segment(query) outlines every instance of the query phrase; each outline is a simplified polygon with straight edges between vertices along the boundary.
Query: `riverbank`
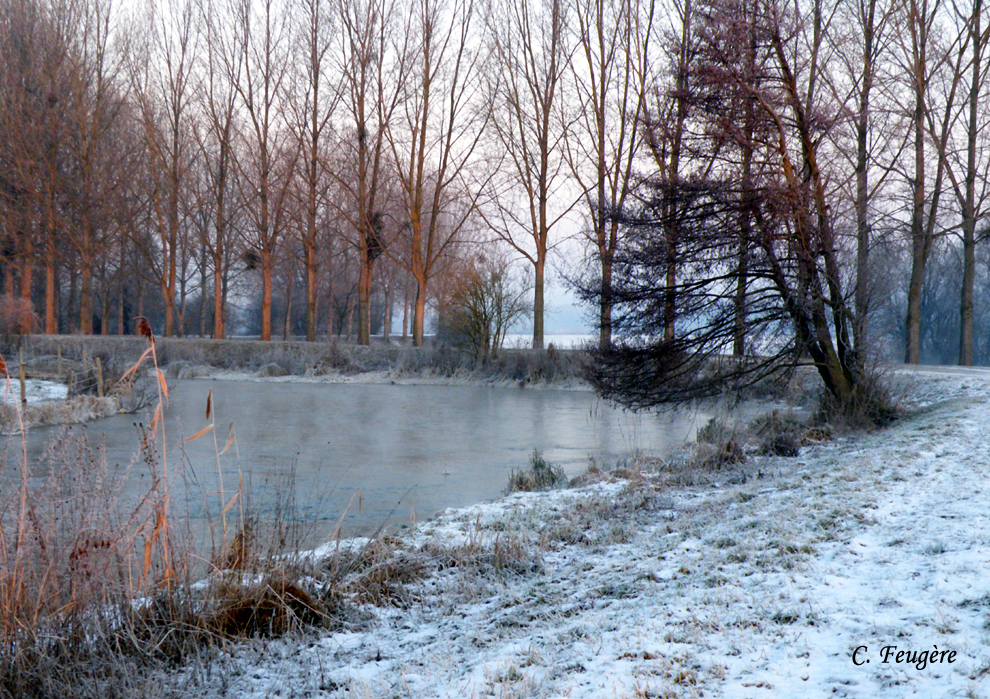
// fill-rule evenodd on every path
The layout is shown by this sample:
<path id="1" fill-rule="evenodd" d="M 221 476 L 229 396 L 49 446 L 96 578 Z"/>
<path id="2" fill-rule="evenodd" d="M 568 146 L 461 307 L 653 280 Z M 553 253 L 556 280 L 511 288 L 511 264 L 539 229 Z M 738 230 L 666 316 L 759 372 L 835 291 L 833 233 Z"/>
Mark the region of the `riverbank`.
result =
<path id="1" fill-rule="evenodd" d="M 68 387 L 65 383 L 49 380 L 25 379 L 24 400 L 22 404 L 20 384 L 18 380 L 7 378 L 0 389 L 0 434 L 7 435 L 20 433 L 22 429 L 30 429 L 43 426 L 79 424 L 116 414 L 121 408 L 120 396 L 80 396 L 68 397 Z"/>
<path id="2" fill-rule="evenodd" d="M 392 559 L 417 572 L 401 580 L 390 604 L 360 603 L 361 611 L 332 632 L 227 646 L 213 681 L 196 680 L 200 697 L 405 696 L 415 697 L 558 696 L 898 697 L 912 695 L 980 696 L 990 670 L 985 628 L 990 621 L 990 586 L 984 574 L 990 561 L 985 475 L 990 465 L 990 375 L 976 371 L 960 377 L 934 373 L 895 377 L 907 415 L 885 431 L 839 437 L 802 450 L 797 457 L 751 455 L 744 464 L 710 474 L 705 486 L 675 487 L 676 460 L 574 490 L 516 494 L 497 502 L 448 512 L 389 544 Z M 442 546 L 487 551 L 503 566 L 438 566 L 428 553 Z M 905 664 L 880 655 L 884 647 L 918 651 L 935 648 L 956 652 L 952 663 Z M 194 677 L 180 674 L 174 679 L 183 685 Z"/>
<path id="3" fill-rule="evenodd" d="M 190 338 L 157 338 L 156 345 L 158 363 L 174 378 L 292 378 L 317 382 L 408 383 L 566 388 L 589 388 L 584 376 L 587 362 L 587 352 L 576 349 L 554 349 L 540 350 L 508 348 L 483 361 L 454 348 L 438 346 L 416 348 L 402 344 L 378 342 L 367 347 L 330 340 L 313 343 L 294 341 L 219 340 Z M 33 370 L 52 372 L 59 357 L 64 364 L 99 360 L 109 376 L 122 374 L 146 349 L 146 341 L 141 337 L 89 336 L 53 336 L 36 335 L 23 338 L 22 346 Z"/>

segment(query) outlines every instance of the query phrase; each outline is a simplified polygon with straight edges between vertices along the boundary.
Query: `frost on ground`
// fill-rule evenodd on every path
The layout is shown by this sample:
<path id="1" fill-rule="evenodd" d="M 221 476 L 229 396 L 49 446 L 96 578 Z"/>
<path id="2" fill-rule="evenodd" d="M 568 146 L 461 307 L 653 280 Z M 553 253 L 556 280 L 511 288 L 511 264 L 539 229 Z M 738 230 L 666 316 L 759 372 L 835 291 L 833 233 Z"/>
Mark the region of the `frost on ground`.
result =
<path id="1" fill-rule="evenodd" d="M 750 457 L 744 482 L 693 488 L 667 488 L 662 473 L 547 494 L 515 494 L 498 502 L 447 513 L 418 527 L 402 544 L 411 552 L 432 545 L 516 546 L 532 564 L 466 574 L 450 566 L 409 585 L 401 606 L 366 606 L 367 616 L 338 632 L 229 647 L 219 679 L 205 681 L 202 696 L 261 697 L 817 697 L 990 697 L 990 563 L 988 475 L 990 468 L 990 372 L 959 374 L 936 373 L 897 378 L 909 415 L 888 430 L 838 439 L 805 450 L 796 458 Z M 894 662 L 898 650 L 923 650 L 955 651 L 955 662 L 919 665 Z M 884 664 L 882 648 L 897 646 Z"/>
<path id="2" fill-rule="evenodd" d="M 64 400 L 67 396 L 68 387 L 65 383 L 36 379 L 25 379 L 25 397 L 27 402 L 32 404 L 56 400 Z M 16 379 L 8 379 L 0 389 L 3 393 L 4 400 L 8 403 L 12 403 L 21 401 L 20 382 Z"/>
<path id="3" fill-rule="evenodd" d="M 30 429 L 39 426 L 83 423 L 115 414 L 120 410 L 120 399 L 115 396 L 100 397 L 84 395 L 67 398 L 67 384 L 29 378 L 25 382 L 25 393 L 26 403 L 21 404 L 20 381 L 7 378 L 0 386 L 3 397 L 0 401 L 0 434 L 18 434 L 24 428 Z"/>

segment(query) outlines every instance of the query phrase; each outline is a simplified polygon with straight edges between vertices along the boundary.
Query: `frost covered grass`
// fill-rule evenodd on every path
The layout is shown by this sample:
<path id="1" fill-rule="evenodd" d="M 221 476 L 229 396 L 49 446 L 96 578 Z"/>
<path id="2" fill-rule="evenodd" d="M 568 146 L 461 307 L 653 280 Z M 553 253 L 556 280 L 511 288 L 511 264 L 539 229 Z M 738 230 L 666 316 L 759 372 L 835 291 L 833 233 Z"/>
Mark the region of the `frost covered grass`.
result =
<path id="1" fill-rule="evenodd" d="M 547 697 L 984 696 L 990 677 L 990 587 L 986 473 L 990 463 L 990 373 L 975 371 L 960 375 L 937 373 L 894 376 L 904 417 L 886 430 L 842 435 L 801 446 L 798 456 L 751 452 L 745 463 L 711 471 L 699 485 L 677 485 L 676 464 L 635 465 L 623 471 L 602 471 L 597 482 L 577 489 L 511 494 L 501 501 L 443 514 L 390 544 L 398 559 L 412 561 L 402 582 L 401 604 L 359 603 L 364 615 L 336 630 L 285 641 L 231 646 L 221 691 L 217 684 L 203 696 L 276 696 Z M 425 553 L 442 547 L 491 552 L 497 543 L 516 552 L 496 576 L 486 566 L 443 567 Z M 920 668 L 921 652 L 956 651 L 954 663 L 928 661 Z"/>

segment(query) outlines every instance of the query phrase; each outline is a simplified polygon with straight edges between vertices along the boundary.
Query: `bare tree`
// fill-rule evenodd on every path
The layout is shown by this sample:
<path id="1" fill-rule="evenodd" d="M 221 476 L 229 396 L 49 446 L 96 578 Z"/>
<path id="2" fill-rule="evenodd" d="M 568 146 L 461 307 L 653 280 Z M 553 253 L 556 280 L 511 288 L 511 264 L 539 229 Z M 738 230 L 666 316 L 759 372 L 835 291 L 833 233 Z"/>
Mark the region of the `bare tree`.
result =
<path id="1" fill-rule="evenodd" d="M 482 134 L 483 120 L 477 119 L 476 101 L 479 95 L 478 70 L 482 55 L 471 32 L 475 9 L 471 2 L 448 5 L 441 0 L 414 0 L 405 35 L 413 39 L 405 56 L 403 74 L 407 76 L 400 117 L 388 122 L 387 135 L 403 197 L 407 225 L 403 227 L 409 250 L 409 261 L 402 261 L 417 283 L 417 292 L 413 318 L 413 345 L 422 346 L 428 285 L 438 265 L 472 219 L 476 197 L 468 190 L 466 172 Z"/>
<path id="2" fill-rule="evenodd" d="M 71 50 L 72 35 L 78 25 L 78 10 L 70 3 L 51 6 L 45 18 L 42 40 L 38 48 L 44 77 L 40 92 L 44 99 L 42 112 L 38 123 L 43 124 L 43 138 L 39 143 L 38 157 L 42 165 L 41 188 L 43 193 L 45 292 L 45 334 L 56 334 L 58 330 L 56 273 L 59 259 L 58 251 L 63 238 L 58 231 L 65 228 L 62 203 L 65 171 L 63 157 L 68 131 L 67 108 L 70 102 Z"/>
<path id="3" fill-rule="evenodd" d="M 840 25 L 826 37 L 837 57 L 839 78 L 830 80 L 836 100 L 848 105 L 855 146 L 851 157 L 855 175 L 853 202 L 856 235 L 855 308 L 854 332 L 857 346 L 866 347 L 868 322 L 874 297 L 871 281 L 875 276 L 871 271 L 871 251 L 875 243 L 874 224 L 883 213 L 876 202 L 879 189 L 889 178 L 897 154 L 890 152 L 903 142 L 892 130 L 882 130 L 886 115 L 876 107 L 878 82 L 886 77 L 882 71 L 883 65 L 891 50 L 890 46 L 894 33 L 890 26 L 897 21 L 899 2 L 884 0 L 858 0 L 854 3 L 839 6 Z M 889 86 L 880 82 L 880 98 Z M 886 150 L 886 161 L 880 160 Z"/>
<path id="4" fill-rule="evenodd" d="M 634 176 L 641 143 L 640 135 L 645 115 L 655 6 L 653 0 L 575 0 L 573 13 L 577 27 L 579 48 L 575 53 L 573 76 L 577 114 L 567 139 L 567 159 L 572 173 L 583 192 L 591 226 L 590 240 L 597 255 L 601 286 L 598 319 L 600 344 L 607 346 L 612 342 L 611 307 L 612 262 L 619 243 L 620 223 L 612 213 L 623 209 L 637 184 Z"/>
<path id="5" fill-rule="evenodd" d="M 154 249 L 146 251 L 150 269 L 155 270 L 165 305 L 164 336 L 172 336 L 176 331 L 176 311 L 177 271 L 183 275 L 186 270 L 178 268 L 179 250 L 187 245 L 190 226 L 187 209 L 190 200 L 188 178 L 192 151 L 189 107 L 196 87 L 194 81 L 194 57 L 198 51 L 199 37 L 192 0 L 176 0 L 172 2 L 150 5 L 146 23 L 140 26 L 141 38 L 135 35 L 131 55 L 131 74 L 149 161 L 148 197 L 158 234 Z"/>
<path id="6" fill-rule="evenodd" d="M 371 289 L 375 262 L 384 251 L 382 203 L 381 199 L 386 177 L 385 131 L 399 103 L 404 78 L 402 62 L 397 59 L 407 52 L 400 39 L 395 47 L 393 0 L 343 0 L 341 4 L 341 24 L 344 41 L 339 72 L 342 77 L 342 105 L 347 117 L 336 137 L 343 167 L 329 169 L 345 196 L 338 201 L 337 211 L 347 222 L 354 235 L 359 257 L 358 298 L 358 343 L 370 344 L 371 310 Z"/>
<path id="7" fill-rule="evenodd" d="M 330 177 L 326 170 L 325 147 L 326 136 L 330 131 L 330 121 L 334 114 L 341 95 L 337 75 L 327 75 L 331 68 L 330 52 L 335 48 L 336 24 L 339 14 L 335 0 L 304 0 L 301 5 L 302 20 L 297 48 L 295 84 L 289 102 L 300 151 L 299 165 L 301 169 L 304 210 L 303 224 L 300 228 L 306 284 L 306 315 L 307 341 L 315 341 L 317 324 L 318 275 L 319 271 L 318 238 L 320 210 L 328 208 L 324 195 Z"/>
<path id="8" fill-rule="evenodd" d="M 213 280 L 213 337 L 223 339 L 226 333 L 225 314 L 229 267 L 231 259 L 232 220 L 238 205 L 234 200 L 236 194 L 234 156 L 234 139 L 237 132 L 237 86 L 241 80 L 244 57 L 226 27 L 230 20 L 226 12 L 231 8 L 207 2 L 199 9 L 208 48 L 199 108 L 200 115 L 196 122 L 196 140 L 199 156 L 198 208 L 201 213 L 196 223 L 200 228 L 201 242 L 208 258 Z"/>
<path id="9" fill-rule="evenodd" d="M 567 190 L 564 148 L 563 87 L 571 50 L 567 40 L 567 8 L 564 0 L 554 0 L 535 4 L 525 0 L 500 0 L 493 3 L 487 24 L 487 35 L 491 49 L 488 102 L 492 112 L 490 126 L 496 144 L 492 148 L 504 152 L 483 211 L 487 222 L 494 234 L 517 250 L 534 267 L 533 346 L 540 349 L 544 346 L 545 276 L 548 254 L 556 243 L 550 234 L 577 202 Z"/>
<path id="10" fill-rule="evenodd" d="M 949 135 L 960 71 L 954 69 L 943 97 L 942 119 L 930 104 L 933 83 L 949 52 L 936 50 L 933 32 L 937 35 L 942 0 L 905 0 L 905 21 L 897 24 L 905 71 L 910 81 L 908 92 L 912 102 L 910 106 L 913 147 L 913 170 L 908 179 L 911 193 L 910 221 L 911 269 L 907 300 L 905 363 L 919 364 L 921 344 L 921 298 L 927 260 L 937 235 L 937 224 L 942 183 L 945 176 L 945 158 L 938 158 L 933 185 L 928 197 L 927 182 L 928 168 L 925 153 L 929 135 L 936 141 L 936 152 L 942 151 Z"/>
<path id="11" fill-rule="evenodd" d="M 985 153 L 985 148 L 979 148 L 986 125 L 986 114 L 981 112 L 979 105 L 985 91 L 987 70 L 986 59 L 990 30 L 983 22 L 984 9 L 982 0 L 973 0 L 968 8 L 953 3 L 953 12 L 960 38 L 952 47 L 955 53 L 949 83 L 952 88 L 948 96 L 950 100 L 955 96 L 957 87 L 961 90 L 968 87 L 965 97 L 958 106 L 946 102 L 946 114 L 952 114 L 952 125 L 945 129 L 944 138 L 936 137 L 935 144 L 959 207 L 963 266 L 960 299 L 960 322 L 958 358 L 959 365 L 970 366 L 973 362 L 973 334 L 976 230 L 977 222 L 985 213 L 985 204 L 990 191 L 988 177 L 990 162 Z M 962 130 L 965 136 L 957 146 L 954 140 L 956 119 L 965 121 Z"/>
<path id="12" fill-rule="evenodd" d="M 515 273 L 512 265 L 504 254 L 489 247 L 462 261 L 457 272 L 451 279 L 439 309 L 440 321 L 439 335 L 447 342 L 471 351 L 478 360 L 496 357 L 504 342 L 508 329 L 531 310 L 526 299 L 530 291 L 527 284 Z"/>
<path id="13" fill-rule="evenodd" d="M 15 292 L 30 305 L 33 270 L 37 260 L 35 251 L 41 226 L 39 218 L 42 190 L 38 183 L 44 179 L 45 167 L 41 152 L 43 120 L 39 118 L 44 112 L 43 87 L 45 80 L 43 64 L 39 59 L 46 32 L 45 22 L 37 6 L 23 0 L 7 0 L 0 4 L 0 60 L 4 68 L 0 72 L 0 257 L 2 261 L 3 293 L 12 300 Z M 31 332 L 28 314 L 21 314 L 20 332 Z"/>
<path id="14" fill-rule="evenodd" d="M 242 58 L 240 79 L 233 83 L 238 94 L 245 124 L 242 146 L 237 150 L 238 184 L 251 218 L 251 224 L 245 234 L 248 268 L 259 268 L 262 278 L 261 337 L 263 341 L 271 340 L 272 292 L 272 276 L 281 237 L 286 227 L 285 212 L 298 147 L 287 137 L 283 114 L 285 81 L 288 71 L 288 8 L 275 0 L 263 0 L 259 4 L 246 0 L 237 0 L 236 47 Z"/>
<path id="15" fill-rule="evenodd" d="M 84 6 L 77 30 L 78 52 L 71 69 L 70 84 L 72 102 L 67 111 L 73 190 L 70 195 L 76 224 L 67 227 L 66 231 L 79 257 L 79 331 L 90 335 L 93 330 L 93 272 L 112 218 L 105 204 L 113 199 L 112 191 L 127 175 L 114 165 L 120 150 L 112 142 L 113 129 L 121 117 L 124 102 L 113 77 L 121 73 L 122 54 L 115 52 L 111 43 L 114 27 L 115 10 L 111 3 L 103 0 L 92 0 Z"/>

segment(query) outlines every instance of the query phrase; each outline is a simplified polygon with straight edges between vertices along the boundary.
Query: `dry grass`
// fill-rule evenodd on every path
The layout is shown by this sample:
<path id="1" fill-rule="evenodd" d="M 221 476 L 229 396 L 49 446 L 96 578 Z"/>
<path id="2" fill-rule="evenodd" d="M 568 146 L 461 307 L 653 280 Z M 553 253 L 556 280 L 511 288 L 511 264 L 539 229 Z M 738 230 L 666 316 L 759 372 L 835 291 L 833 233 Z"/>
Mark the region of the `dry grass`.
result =
<path id="1" fill-rule="evenodd" d="M 192 534 L 170 510 L 170 480 L 179 476 L 165 456 L 163 417 L 169 391 L 157 363 L 155 339 L 148 329 L 142 358 L 120 377 L 128 383 L 149 359 L 157 397 L 150 425 L 141 428 L 140 454 L 129 467 L 109 466 L 100 450 L 91 447 L 84 434 L 63 433 L 49 444 L 40 463 L 29 465 L 23 436 L 0 463 L 0 697 L 130 697 L 184 695 L 182 684 L 162 680 L 175 664 L 209 664 L 222 641 L 251 636 L 276 636 L 307 627 L 334 624 L 335 602 L 320 579 L 310 575 L 316 568 L 291 552 L 292 527 L 279 520 L 265 530 L 266 541 L 254 535 L 256 524 L 242 507 L 230 512 L 232 503 L 244 500 L 242 490 L 222 494 L 213 554 L 199 552 Z M 125 483 L 139 470 L 146 485 L 140 497 L 125 504 L 121 497 Z M 99 407 L 99 399 L 82 395 L 66 413 Z M 23 430 L 30 416 L 13 404 L 8 420 Z M 241 524 L 234 532 L 227 526 L 227 517 Z"/>
<path id="2" fill-rule="evenodd" d="M 562 468 L 558 465 L 552 464 L 544 459 L 539 451 L 533 450 L 528 468 L 517 470 L 510 472 L 509 481 L 506 489 L 507 493 L 523 491 L 543 491 L 566 487 L 569 482 Z"/>

